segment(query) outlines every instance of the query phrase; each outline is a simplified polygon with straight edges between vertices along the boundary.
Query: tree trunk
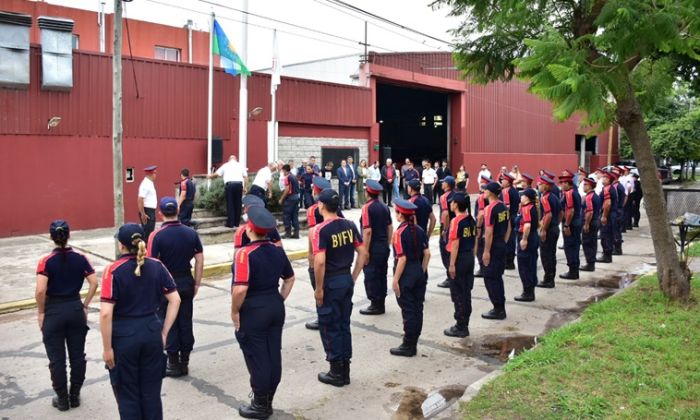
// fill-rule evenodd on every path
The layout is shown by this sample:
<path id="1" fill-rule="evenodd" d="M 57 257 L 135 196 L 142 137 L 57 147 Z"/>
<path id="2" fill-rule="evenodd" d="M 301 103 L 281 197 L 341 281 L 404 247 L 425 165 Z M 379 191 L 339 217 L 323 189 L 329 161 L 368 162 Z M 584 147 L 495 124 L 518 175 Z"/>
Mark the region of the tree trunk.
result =
<path id="1" fill-rule="evenodd" d="M 640 180 L 644 194 L 645 207 L 650 227 L 657 265 L 657 274 L 661 290 L 670 298 L 676 300 L 687 300 L 690 291 L 689 274 L 687 268 L 683 267 L 679 259 L 671 227 L 667 218 L 666 203 L 664 198 L 661 184 L 657 176 L 657 171 L 648 135 L 640 107 L 630 82 L 628 80 L 626 88 L 626 95 L 615 98 L 618 106 L 616 115 L 619 124 L 625 129 L 631 144 L 640 175 Z"/>

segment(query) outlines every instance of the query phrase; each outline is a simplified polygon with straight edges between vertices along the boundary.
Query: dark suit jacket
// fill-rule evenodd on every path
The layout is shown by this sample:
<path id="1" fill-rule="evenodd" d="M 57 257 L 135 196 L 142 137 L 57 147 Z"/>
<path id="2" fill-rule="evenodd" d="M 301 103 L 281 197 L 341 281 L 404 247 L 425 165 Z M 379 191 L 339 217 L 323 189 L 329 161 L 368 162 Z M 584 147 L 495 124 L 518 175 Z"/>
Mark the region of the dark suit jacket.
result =
<path id="1" fill-rule="evenodd" d="M 352 174 L 348 166 L 344 168 L 342 166 L 337 169 L 337 175 L 339 182 L 340 182 L 344 184 L 351 181 L 352 179 Z"/>
<path id="2" fill-rule="evenodd" d="M 353 164 L 354 165 L 349 165 L 348 163 L 347 167 L 350 173 L 351 179 L 351 181 L 356 181 L 358 177 L 357 170 L 357 166 Z"/>
<path id="3" fill-rule="evenodd" d="M 381 181 L 383 185 L 392 185 L 394 181 L 396 178 L 396 170 L 393 168 L 389 167 L 388 169 L 394 171 L 393 176 L 391 182 L 388 181 L 387 176 L 387 166 L 382 166 L 381 171 L 380 169 L 381 177 Z"/>

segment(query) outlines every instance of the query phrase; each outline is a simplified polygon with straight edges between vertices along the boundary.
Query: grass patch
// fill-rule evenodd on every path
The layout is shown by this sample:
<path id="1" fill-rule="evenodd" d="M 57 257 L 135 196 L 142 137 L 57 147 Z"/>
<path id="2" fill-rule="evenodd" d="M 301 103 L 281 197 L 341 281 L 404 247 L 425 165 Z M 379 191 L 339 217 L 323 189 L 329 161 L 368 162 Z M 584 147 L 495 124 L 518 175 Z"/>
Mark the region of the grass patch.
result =
<path id="1" fill-rule="evenodd" d="M 700 257 L 700 242 L 695 242 L 691 244 L 688 255 L 691 257 Z"/>
<path id="2" fill-rule="evenodd" d="M 692 282 L 693 303 L 683 305 L 669 302 L 659 291 L 656 276 L 648 276 L 639 280 L 639 284 L 622 294 L 591 306 L 583 313 L 581 321 L 551 332 L 544 337 L 537 348 L 519 355 L 505 366 L 505 373 L 485 386 L 473 400 L 460 406 L 463 418 L 515 419 L 534 418 L 544 419 L 597 418 L 700 418 L 700 305 L 696 304 L 700 297 L 700 276 L 696 275 Z"/>

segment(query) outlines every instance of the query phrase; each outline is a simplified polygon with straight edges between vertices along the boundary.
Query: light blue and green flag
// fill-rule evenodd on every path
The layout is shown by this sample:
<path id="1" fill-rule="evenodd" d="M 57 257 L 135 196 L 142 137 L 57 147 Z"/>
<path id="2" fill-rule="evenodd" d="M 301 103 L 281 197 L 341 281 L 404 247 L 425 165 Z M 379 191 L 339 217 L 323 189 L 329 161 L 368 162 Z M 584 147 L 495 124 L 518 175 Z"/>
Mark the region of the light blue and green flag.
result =
<path id="1" fill-rule="evenodd" d="M 212 53 L 220 56 L 221 66 L 224 68 L 225 72 L 235 76 L 241 73 L 247 76 L 251 74 L 240 57 L 236 52 L 233 45 L 229 40 L 225 33 L 217 21 L 214 19 L 214 34 L 212 44 Z"/>

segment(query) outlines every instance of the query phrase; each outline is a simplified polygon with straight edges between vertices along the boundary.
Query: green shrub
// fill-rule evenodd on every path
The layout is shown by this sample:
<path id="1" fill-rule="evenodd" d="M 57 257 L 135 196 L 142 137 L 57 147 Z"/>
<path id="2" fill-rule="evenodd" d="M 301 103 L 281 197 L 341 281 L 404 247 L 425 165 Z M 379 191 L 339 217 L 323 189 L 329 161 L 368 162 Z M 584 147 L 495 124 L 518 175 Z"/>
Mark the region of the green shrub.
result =
<path id="1" fill-rule="evenodd" d="M 203 208 L 212 212 L 218 216 L 226 216 L 226 202 L 224 190 L 224 184 L 222 178 L 217 178 L 209 182 L 210 183 L 209 187 L 205 184 L 200 187 L 199 196 L 195 203 L 195 208 Z"/>

